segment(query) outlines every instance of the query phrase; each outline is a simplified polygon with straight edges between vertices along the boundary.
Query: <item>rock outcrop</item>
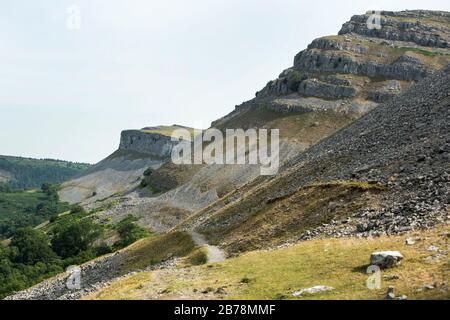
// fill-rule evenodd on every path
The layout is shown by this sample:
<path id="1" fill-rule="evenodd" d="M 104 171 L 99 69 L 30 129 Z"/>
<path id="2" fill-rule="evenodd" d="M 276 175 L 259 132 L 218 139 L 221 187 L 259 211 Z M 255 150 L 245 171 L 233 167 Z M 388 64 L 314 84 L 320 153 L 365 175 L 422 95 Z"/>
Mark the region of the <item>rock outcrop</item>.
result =
<path id="1" fill-rule="evenodd" d="M 172 149 L 176 142 L 171 141 L 171 137 L 164 135 L 156 133 L 147 133 L 141 130 L 126 130 L 122 132 L 120 141 L 119 150 L 129 150 L 145 154 L 148 154 L 160 158 L 166 158 L 170 157 Z"/>
<path id="2" fill-rule="evenodd" d="M 166 134 L 168 129 L 164 126 L 164 130 L 158 130 L 159 126 L 151 129 L 133 130 L 126 130 L 122 132 L 118 150 L 105 159 L 90 168 L 81 175 L 63 184 L 59 193 L 62 200 L 72 203 L 80 203 L 89 204 L 132 189 L 138 186 L 145 170 L 149 168 L 157 169 L 164 163 L 170 159 L 172 149 L 176 142 L 171 141 L 171 136 Z"/>
<path id="3" fill-rule="evenodd" d="M 450 13 L 446 12 L 417 10 L 413 11 L 391 12 L 381 11 L 380 29 L 369 29 L 367 22 L 371 19 L 372 13 L 352 17 L 350 21 L 346 22 L 337 36 L 328 36 L 316 39 L 305 49 L 295 56 L 293 67 L 283 71 L 278 78 L 269 82 L 262 90 L 258 91 L 255 98 L 240 105 L 228 115 L 212 123 L 216 127 L 230 126 L 250 110 L 255 113 L 262 109 L 281 112 L 296 112 L 330 110 L 352 114 L 359 116 L 374 108 L 380 103 L 388 101 L 411 85 L 445 66 L 450 60 Z M 387 89 L 393 81 L 399 83 L 395 90 Z"/>
<path id="4" fill-rule="evenodd" d="M 412 10 L 410 11 L 394 12 L 390 11 L 381 11 L 380 28 L 368 29 L 367 22 L 375 12 L 369 12 L 363 15 L 354 15 L 349 22 L 345 23 L 339 33 L 341 35 L 352 33 L 363 35 L 369 37 L 374 37 L 397 41 L 404 41 L 416 43 L 416 45 L 433 47 L 446 48 L 450 48 L 450 30 L 449 26 L 450 20 L 450 13 L 441 11 Z"/>

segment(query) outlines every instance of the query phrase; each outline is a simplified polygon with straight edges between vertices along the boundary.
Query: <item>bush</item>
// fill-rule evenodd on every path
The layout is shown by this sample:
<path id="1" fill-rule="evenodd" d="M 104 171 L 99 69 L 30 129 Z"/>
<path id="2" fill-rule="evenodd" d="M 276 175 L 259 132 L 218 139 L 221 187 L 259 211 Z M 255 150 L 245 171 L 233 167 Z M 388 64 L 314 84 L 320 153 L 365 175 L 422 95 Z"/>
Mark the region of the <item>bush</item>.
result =
<path id="1" fill-rule="evenodd" d="M 199 265 L 206 264 L 208 260 L 207 255 L 206 249 L 204 248 L 200 248 L 194 251 L 187 257 L 185 262 L 189 265 L 195 265 L 193 266 Z"/>
<path id="2" fill-rule="evenodd" d="M 140 187 L 143 188 L 147 187 L 148 185 L 147 181 L 144 179 L 142 179 L 140 183 Z"/>
<path id="3" fill-rule="evenodd" d="M 147 177 L 149 176 L 154 172 L 152 168 L 149 168 L 145 170 L 143 174 L 146 178 Z"/>

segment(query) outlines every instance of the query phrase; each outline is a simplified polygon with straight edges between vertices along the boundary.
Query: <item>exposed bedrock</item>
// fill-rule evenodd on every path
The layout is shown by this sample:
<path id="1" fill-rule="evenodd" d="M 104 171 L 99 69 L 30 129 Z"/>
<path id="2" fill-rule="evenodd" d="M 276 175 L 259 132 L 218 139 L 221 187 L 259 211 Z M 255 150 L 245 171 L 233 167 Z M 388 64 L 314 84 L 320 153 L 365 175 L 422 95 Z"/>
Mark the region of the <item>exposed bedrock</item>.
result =
<path id="1" fill-rule="evenodd" d="M 419 45 L 424 46 L 447 48 L 450 47 L 450 15 L 448 12 L 415 10 L 417 11 L 390 12 L 388 11 L 382 11 L 380 21 L 381 29 L 368 29 L 367 22 L 372 13 L 361 15 L 354 15 L 351 20 L 345 23 L 339 33 L 339 35 L 354 33 L 366 36 L 392 40 L 413 42 Z"/>

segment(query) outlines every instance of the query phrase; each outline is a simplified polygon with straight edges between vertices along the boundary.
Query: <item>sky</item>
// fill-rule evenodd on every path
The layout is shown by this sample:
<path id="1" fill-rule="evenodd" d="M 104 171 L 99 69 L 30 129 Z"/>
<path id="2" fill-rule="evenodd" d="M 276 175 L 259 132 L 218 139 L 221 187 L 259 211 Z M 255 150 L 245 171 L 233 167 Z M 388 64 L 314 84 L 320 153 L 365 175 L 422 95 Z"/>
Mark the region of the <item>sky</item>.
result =
<path id="1" fill-rule="evenodd" d="M 138 129 L 146 126 L 178 124 L 206 129 L 212 121 L 232 111 L 236 105 L 248 100 L 270 80 L 274 79 L 285 69 L 292 66 L 294 56 L 316 38 L 337 33 L 342 25 L 353 15 L 372 10 L 434 9 L 450 11 L 450 2 L 429 0 L 388 1 L 380 0 L 374 1 L 230 0 L 37 0 L 0 1 L 0 154 L 96 163 L 117 149 L 121 131 L 125 129 Z"/>

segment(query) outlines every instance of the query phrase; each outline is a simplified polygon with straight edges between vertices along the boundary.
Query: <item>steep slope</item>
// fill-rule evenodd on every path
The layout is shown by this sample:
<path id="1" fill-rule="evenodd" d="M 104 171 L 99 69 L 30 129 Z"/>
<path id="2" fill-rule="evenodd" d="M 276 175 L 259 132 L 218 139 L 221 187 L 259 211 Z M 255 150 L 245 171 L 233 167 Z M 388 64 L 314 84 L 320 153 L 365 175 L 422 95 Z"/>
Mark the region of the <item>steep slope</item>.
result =
<path id="1" fill-rule="evenodd" d="M 379 107 L 360 119 L 291 160 L 274 180 L 261 178 L 250 187 L 240 192 L 237 201 L 202 212 L 186 222 L 186 226 L 193 227 L 205 234 L 212 243 L 223 245 L 232 252 L 241 251 L 294 239 L 302 239 L 317 235 L 341 236 L 358 233 L 368 235 L 390 234 L 416 228 L 431 226 L 449 220 L 450 142 L 450 66 L 426 79 L 391 101 Z"/>
<path id="2" fill-rule="evenodd" d="M 58 184 L 70 179 L 79 174 L 90 167 L 89 164 L 69 162 L 60 160 L 46 159 L 36 159 L 19 157 L 5 156 L 0 155 L 0 183 L 4 183 L 13 188 L 40 188 L 44 182 Z"/>

